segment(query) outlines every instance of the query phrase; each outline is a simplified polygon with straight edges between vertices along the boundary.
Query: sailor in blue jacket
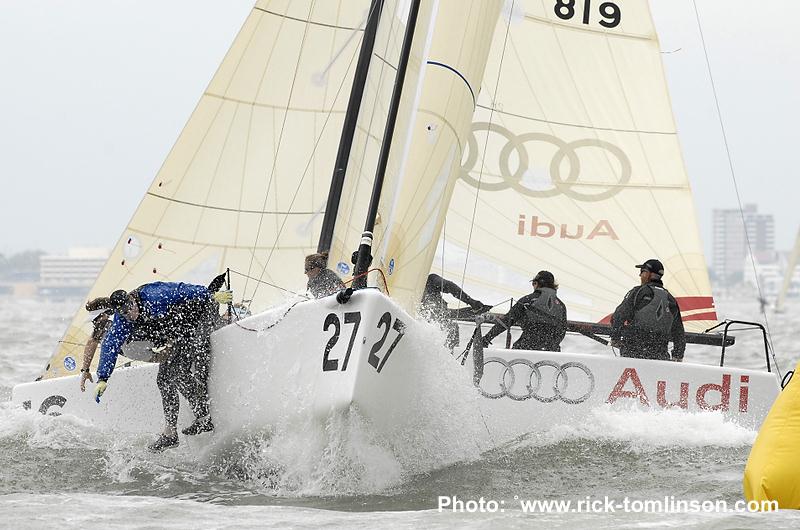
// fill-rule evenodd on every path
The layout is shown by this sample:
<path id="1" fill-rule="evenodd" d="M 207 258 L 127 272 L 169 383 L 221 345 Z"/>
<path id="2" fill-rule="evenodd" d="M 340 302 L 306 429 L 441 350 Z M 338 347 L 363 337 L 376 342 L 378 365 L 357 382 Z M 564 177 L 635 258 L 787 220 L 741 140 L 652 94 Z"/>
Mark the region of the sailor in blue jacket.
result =
<path id="1" fill-rule="evenodd" d="M 219 317 L 218 304 L 230 302 L 232 296 L 230 291 L 213 292 L 203 286 L 181 283 L 153 282 L 141 286 L 128 293 L 122 290 L 115 291 L 110 298 L 110 304 L 116 313 L 112 326 L 103 340 L 97 374 L 96 400 L 104 393 L 122 346 L 133 338 L 151 340 L 156 346 L 164 347 L 167 357 L 161 361 L 156 382 L 161 394 L 166 423 L 165 431 L 150 447 L 153 451 L 178 446 L 177 423 L 179 408 L 179 391 L 188 400 L 196 417 L 194 423 L 182 431 L 189 436 L 213 430 L 209 410 L 207 382 L 210 347 L 210 335 Z"/>

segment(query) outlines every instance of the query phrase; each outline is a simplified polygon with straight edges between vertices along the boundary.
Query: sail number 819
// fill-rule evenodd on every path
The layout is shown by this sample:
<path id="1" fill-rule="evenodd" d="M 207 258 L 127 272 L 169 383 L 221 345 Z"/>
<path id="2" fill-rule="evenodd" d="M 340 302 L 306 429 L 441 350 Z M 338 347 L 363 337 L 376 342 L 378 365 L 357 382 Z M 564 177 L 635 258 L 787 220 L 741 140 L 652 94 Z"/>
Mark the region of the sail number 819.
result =
<path id="1" fill-rule="evenodd" d="M 599 24 L 607 28 L 613 28 L 619 25 L 621 21 L 621 11 L 619 6 L 613 2 L 607 1 L 599 4 L 599 12 L 603 20 L 599 20 Z M 576 0 L 556 0 L 554 8 L 554 12 L 556 16 L 563 20 L 570 20 L 576 15 Z M 591 6 L 592 0 L 583 0 L 582 23 L 589 25 L 592 7 Z"/>

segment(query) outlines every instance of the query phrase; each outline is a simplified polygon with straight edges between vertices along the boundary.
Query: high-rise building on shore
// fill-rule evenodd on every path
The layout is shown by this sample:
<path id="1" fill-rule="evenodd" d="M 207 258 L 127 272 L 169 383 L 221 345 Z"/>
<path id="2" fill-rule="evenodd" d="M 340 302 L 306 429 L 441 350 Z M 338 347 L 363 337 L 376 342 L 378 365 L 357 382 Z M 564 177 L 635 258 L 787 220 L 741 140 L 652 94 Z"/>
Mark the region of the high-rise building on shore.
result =
<path id="1" fill-rule="evenodd" d="M 772 214 L 759 214 L 755 204 L 746 204 L 743 209 L 714 209 L 713 214 L 713 242 L 712 273 L 716 280 L 723 285 L 730 285 L 742 281 L 746 257 L 752 253 L 758 262 L 769 263 L 776 260 L 775 250 L 774 219 Z"/>
<path id="2" fill-rule="evenodd" d="M 89 291 L 99 273 L 107 260 L 109 253 L 108 249 L 88 248 L 73 248 L 68 250 L 67 255 L 44 255 L 40 257 L 40 274 L 38 290 L 41 294 L 56 295 L 82 295 Z"/>

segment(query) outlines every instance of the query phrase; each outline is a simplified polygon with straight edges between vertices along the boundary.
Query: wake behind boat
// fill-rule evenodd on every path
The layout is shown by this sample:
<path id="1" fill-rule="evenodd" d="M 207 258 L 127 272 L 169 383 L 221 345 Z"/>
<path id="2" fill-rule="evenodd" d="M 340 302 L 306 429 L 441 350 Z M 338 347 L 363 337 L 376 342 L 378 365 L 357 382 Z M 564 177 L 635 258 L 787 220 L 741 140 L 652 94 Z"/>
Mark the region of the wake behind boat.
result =
<path id="1" fill-rule="evenodd" d="M 359 414 L 396 453 L 414 441 L 414 429 L 439 429 L 436 415 L 447 400 L 468 400 L 493 444 L 551 425 L 579 423 L 597 408 L 715 411 L 742 425 L 757 427 L 777 394 L 778 378 L 766 372 L 566 352 L 491 349 L 471 351 L 463 367 L 451 356 L 435 326 L 417 319 L 416 311 L 429 271 L 454 279 L 480 299 L 496 302 L 520 295 L 532 270 L 545 267 L 556 272 L 570 316 L 580 321 L 604 324 L 633 281 L 633 264 L 655 255 L 667 265 L 665 283 L 678 301 L 686 330 L 699 334 L 715 326 L 717 317 L 662 69 L 658 42 L 646 2 L 607 2 L 580 15 L 565 2 L 446 1 L 315 3 L 258 1 L 92 289 L 93 297 L 159 280 L 201 282 L 230 268 L 238 303 L 254 313 L 213 333 L 210 388 L 216 440 L 233 439 L 292 418 L 328 419 L 337 414 Z M 80 310 L 38 381 L 15 387 L 12 401 L 43 413 L 75 413 L 105 428 L 157 432 L 162 421 L 155 381 L 156 366 L 121 360 L 100 405 L 78 390 L 75 362 L 88 338 L 85 311 Z M 302 258 L 313 251 L 330 251 L 330 266 L 344 280 L 363 283 L 347 302 L 331 297 L 285 305 L 285 293 L 303 285 Z"/>

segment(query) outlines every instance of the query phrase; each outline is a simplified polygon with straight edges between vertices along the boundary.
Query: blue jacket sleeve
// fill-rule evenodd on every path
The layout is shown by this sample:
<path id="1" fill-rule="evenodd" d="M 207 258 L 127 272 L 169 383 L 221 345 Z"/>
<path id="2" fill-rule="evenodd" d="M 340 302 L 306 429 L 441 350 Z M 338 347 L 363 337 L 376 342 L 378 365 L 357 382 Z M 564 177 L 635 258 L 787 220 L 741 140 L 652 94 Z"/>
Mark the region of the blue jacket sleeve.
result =
<path id="1" fill-rule="evenodd" d="M 104 338 L 101 347 L 101 355 L 98 364 L 97 376 L 99 380 L 108 380 L 112 373 L 118 356 L 123 346 L 131 334 L 134 324 L 117 314 L 114 319 L 111 328 Z"/>
<path id="2" fill-rule="evenodd" d="M 177 286 L 172 303 L 183 303 L 190 300 L 205 298 L 210 298 L 211 294 L 206 286 L 182 283 L 178 283 Z"/>

